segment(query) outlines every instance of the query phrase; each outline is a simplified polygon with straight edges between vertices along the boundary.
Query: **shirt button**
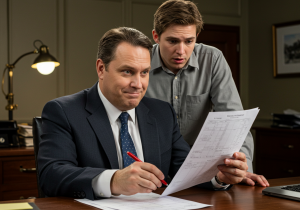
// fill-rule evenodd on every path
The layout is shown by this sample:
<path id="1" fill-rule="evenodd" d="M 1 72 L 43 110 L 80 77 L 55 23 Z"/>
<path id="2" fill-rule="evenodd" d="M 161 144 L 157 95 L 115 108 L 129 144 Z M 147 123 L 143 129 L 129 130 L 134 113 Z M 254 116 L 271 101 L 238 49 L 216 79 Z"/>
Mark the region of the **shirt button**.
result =
<path id="1" fill-rule="evenodd" d="M 102 196 L 104 196 L 104 194 L 102 193 L 99 194 Z"/>
<path id="2" fill-rule="evenodd" d="M 177 76 L 174 78 L 177 79 Z"/>
<path id="3" fill-rule="evenodd" d="M 177 118 L 178 120 L 178 116 L 177 114 Z"/>
<path id="4" fill-rule="evenodd" d="M 175 99 L 178 99 L 178 96 L 175 96 Z"/>

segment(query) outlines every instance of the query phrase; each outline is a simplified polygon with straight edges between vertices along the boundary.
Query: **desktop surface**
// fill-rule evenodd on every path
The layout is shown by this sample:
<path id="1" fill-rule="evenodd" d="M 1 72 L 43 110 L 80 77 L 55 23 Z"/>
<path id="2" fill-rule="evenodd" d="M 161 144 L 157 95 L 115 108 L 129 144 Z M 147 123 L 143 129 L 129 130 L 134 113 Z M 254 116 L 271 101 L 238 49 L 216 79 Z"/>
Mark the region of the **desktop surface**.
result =
<path id="1" fill-rule="evenodd" d="M 230 190 L 226 191 L 211 191 L 194 187 L 172 194 L 173 196 L 184 199 L 202 203 L 214 205 L 212 207 L 204 208 L 208 210 L 212 209 L 219 210 L 217 209 L 246 210 L 283 209 L 288 210 L 299 209 L 300 202 L 264 195 L 262 193 L 263 187 L 253 187 L 242 185 L 234 185 Z M 73 198 L 59 197 L 50 197 L 48 198 L 43 198 L 20 200 L 8 201 L 4 201 L 0 202 L 0 203 L 23 202 L 34 202 L 41 210 L 60 209 L 67 209 L 78 210 L 76 209 L 86 210 L 99 209 L 77 202 Z M 300 177 L 293 177 L 291 178 L 272 179 L 268 180 L 271 186 L 287 185 L 300 183 Z M 155 192 L 160 194 L 163 192 L 164 188 L 156 190 Z"/>

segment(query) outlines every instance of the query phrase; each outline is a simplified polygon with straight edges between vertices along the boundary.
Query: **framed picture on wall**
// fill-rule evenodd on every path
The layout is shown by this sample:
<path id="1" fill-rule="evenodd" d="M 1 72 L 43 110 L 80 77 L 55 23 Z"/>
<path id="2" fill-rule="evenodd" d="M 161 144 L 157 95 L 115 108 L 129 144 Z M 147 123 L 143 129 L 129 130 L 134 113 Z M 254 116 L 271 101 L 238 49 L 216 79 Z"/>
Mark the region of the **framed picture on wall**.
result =
<path id="1" fill-rule="evenodd" d="M 289 22 L 287 23 L 275 24 L 272 26 L 273 36 L 273 59 L 274 73 L 274 77 L 289 77 L 300 76 L 300 20 L 298 21 Z"/>

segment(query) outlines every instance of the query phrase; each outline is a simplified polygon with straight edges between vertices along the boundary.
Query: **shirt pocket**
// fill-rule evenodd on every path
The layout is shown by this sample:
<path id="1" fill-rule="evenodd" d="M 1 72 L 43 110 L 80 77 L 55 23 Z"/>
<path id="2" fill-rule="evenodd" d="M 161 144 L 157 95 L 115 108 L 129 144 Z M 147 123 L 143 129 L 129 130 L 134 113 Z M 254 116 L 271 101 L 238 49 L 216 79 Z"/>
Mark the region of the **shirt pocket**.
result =
<path id="1" fill-rule="evenodd" d="M 186 98 L 187 118 L 187 119 L 192 120 L 198 120 L 201 118 L 206 118 L 207 114 L 211 111 L 211 103 L 209 95 L 209 91 L 205 93 L 197 96 L 187 95 Z"/>

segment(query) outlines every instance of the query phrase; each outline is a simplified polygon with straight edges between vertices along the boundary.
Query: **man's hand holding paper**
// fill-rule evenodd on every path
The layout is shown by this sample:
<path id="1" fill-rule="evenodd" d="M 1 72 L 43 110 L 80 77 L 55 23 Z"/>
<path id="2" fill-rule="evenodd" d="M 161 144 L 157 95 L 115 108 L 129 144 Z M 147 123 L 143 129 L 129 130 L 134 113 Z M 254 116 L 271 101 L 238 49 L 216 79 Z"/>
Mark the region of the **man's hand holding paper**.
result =
<path id="1" fill-rule="evenodd" d="M 246 175 L 248 168 L 246 157 L 244 153 L 239 152 L 235 152 L 233 155 L 233 159 L 227 158 L 224 161 L 224 166 L 223 164 L 218 166 L 219 171 L 217 175 L 219 181 L 220 181 L 227 184 L 236 184 L 242 182 Z"/>
<path id="2" fill-rule="evenodd" d="M 268 187 L 269 185 L 268 181 L 266 179 L 263 175 L 258 175 L 247 171 L 248 169 L 247 160 L 245 154 L 240 152 L 237 152 L 233 154 L 234 159 L 225 159 L 224 161 L 224 165 L 219 165 L 218 168 L 220 170 L 217 175 L 219 181 L 220 181 L 227 184 L 233 184 L 242 183 L 248 185 L 254 186 L 255 185 L 259 185 L 264 187 Z"/>

